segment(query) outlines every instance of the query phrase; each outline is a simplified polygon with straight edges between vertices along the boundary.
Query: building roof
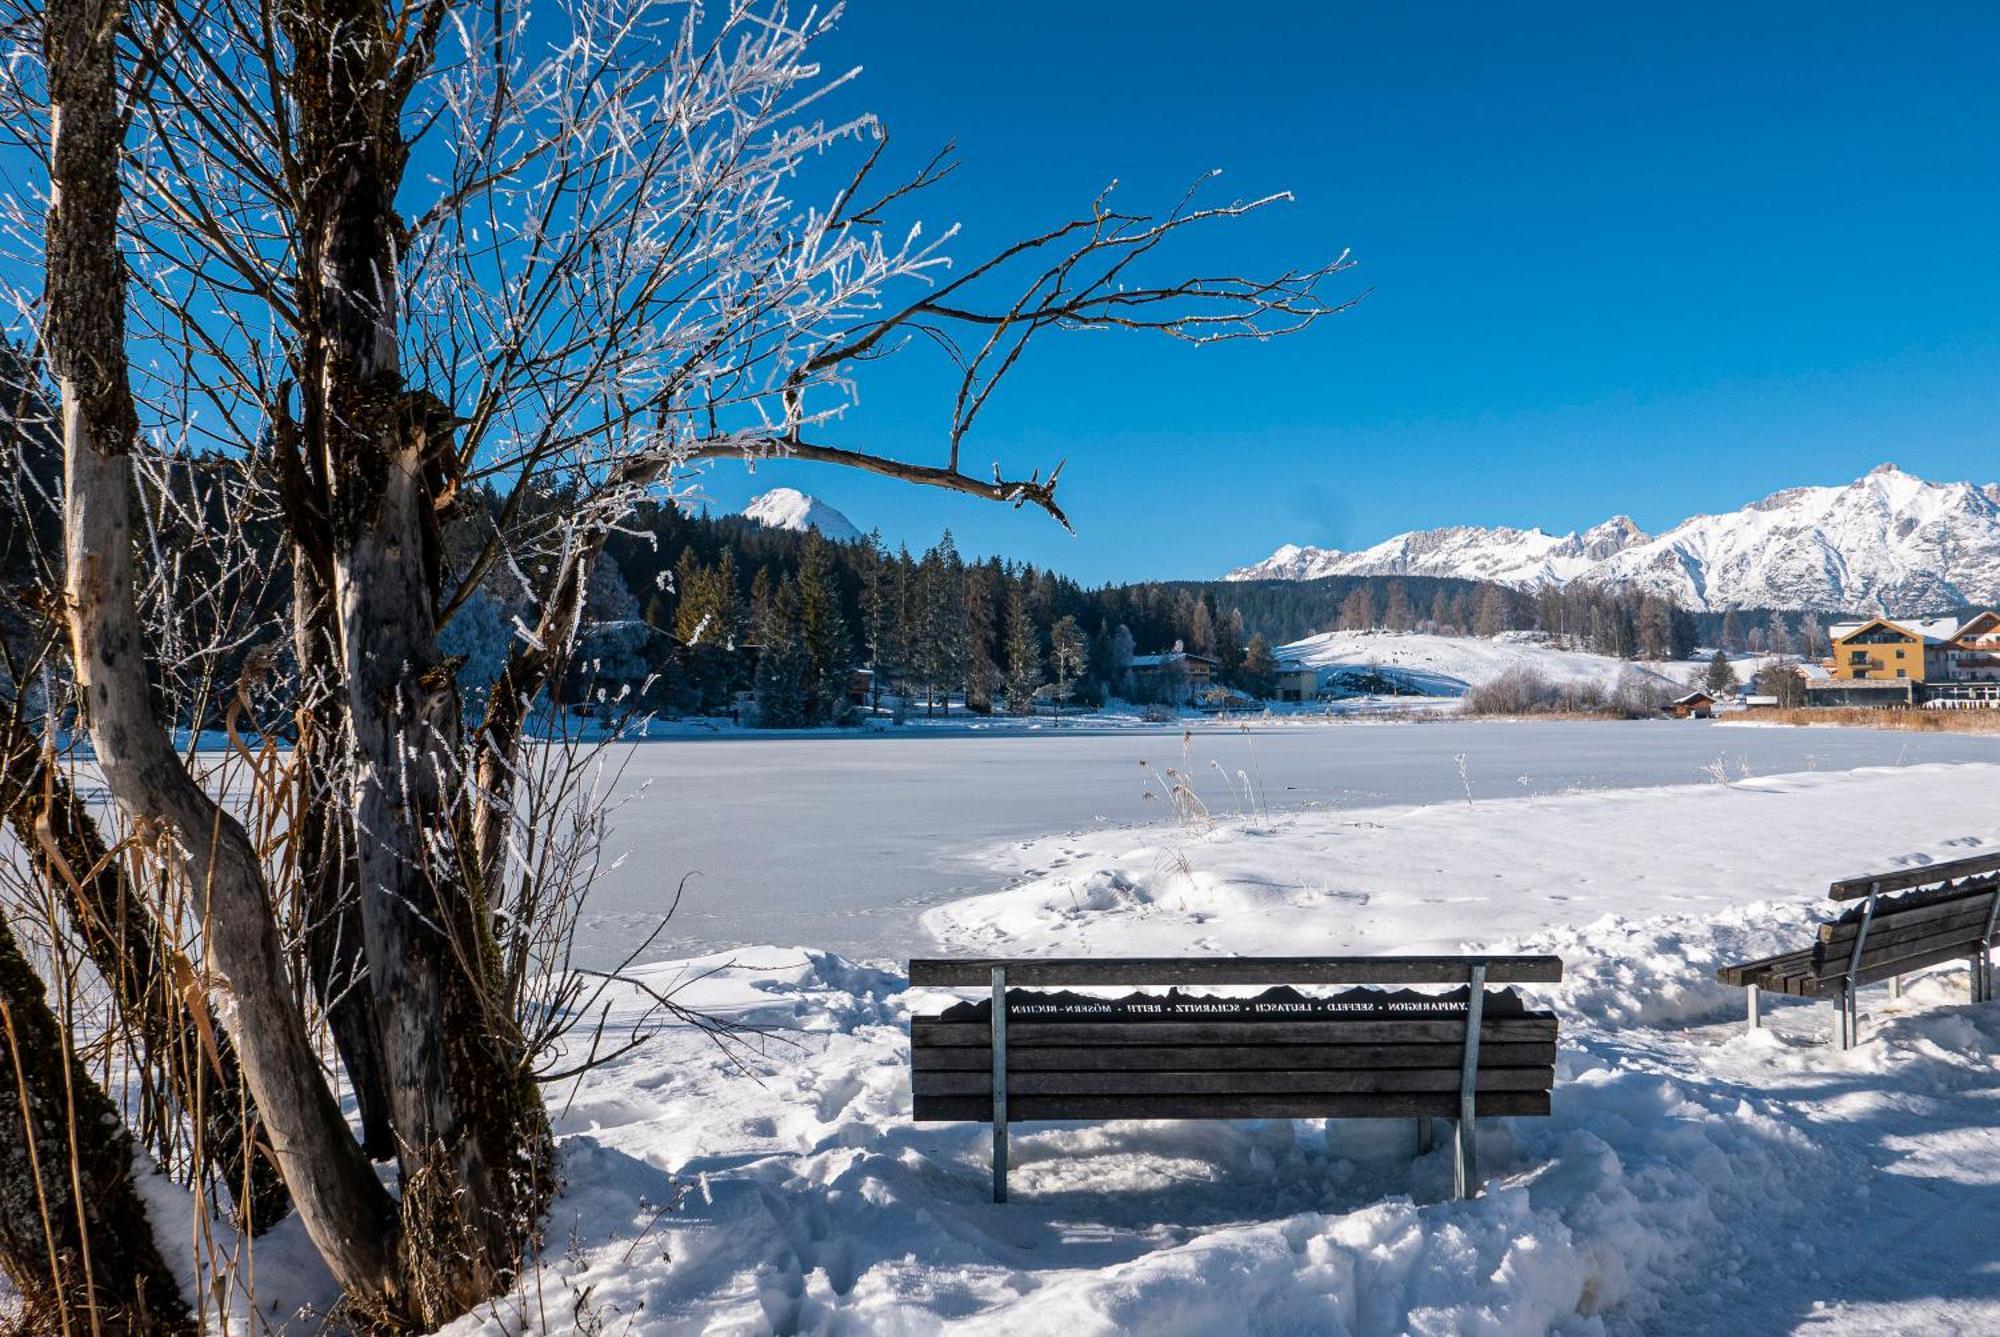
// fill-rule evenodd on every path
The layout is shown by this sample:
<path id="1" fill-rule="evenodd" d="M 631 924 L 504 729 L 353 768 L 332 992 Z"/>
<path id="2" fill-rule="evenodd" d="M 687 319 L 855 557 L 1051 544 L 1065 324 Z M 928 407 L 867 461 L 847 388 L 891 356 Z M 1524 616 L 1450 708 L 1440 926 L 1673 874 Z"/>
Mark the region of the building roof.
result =
<path id="1" fill-rule="evenodd" d="M 1713 703 L 1715 699 L 1712 695 L 1704 691 L 1696 690 L 1675 699 L 1671 704 L 1676 705 L 1687 705 L 1705 701 Z"/>
<path id="2" fill-rule="evenodd" d="M 1219 662 L 1212 657 L 1190 652 L 1177 651 L 1158 654 L 1134 655 L 1130 661 L 1130 668 L 1149 668 L 1164 667 L 1185 661 L 1196 661 L 1214 666 Z"/>
<path id="3" fill-rule="evenodd" d="M 1857 621 L 1836 623 L 1828 628 L 1829 637 L 1836 641 L 1843 640 L 1877 623 L 1886 624 L 1913 634 L 1926 643 L 1937 644 L 1947 642 L 1955 637 L 1963 624 L 1957 617 L 1909 618 L 1883 616 Z"/>

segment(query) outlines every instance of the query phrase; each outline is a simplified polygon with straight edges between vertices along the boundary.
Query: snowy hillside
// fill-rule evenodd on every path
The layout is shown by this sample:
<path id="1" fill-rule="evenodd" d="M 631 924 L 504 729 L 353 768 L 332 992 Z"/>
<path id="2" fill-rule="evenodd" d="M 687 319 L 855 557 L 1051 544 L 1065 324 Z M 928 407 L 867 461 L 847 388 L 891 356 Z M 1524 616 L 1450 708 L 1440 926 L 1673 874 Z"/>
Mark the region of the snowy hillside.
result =
<path id="1" fill-rule="evenodd" d="M 741 515 L 766 527 L 797 532 L 816 530 L 832 542 L 849 542 L 861 538 L 861 532 L 844 514 L 826 503 L 792 488 L 780 487 L 766 492 L 753 499 L 743 510 Z"/>
<path id="2" fill-rule="evenodd" d="M 1623 515 L 1576 535 L 1553 536 L 1531 529 L 1456 527 L 1404 534 L 1355 552 L 1286 545 L 1263 562 L 1231 572 L 1228 579 L 1307 579 L 1335 575 L 1408 575 L 1484 579 L 1523 588 L 1575 580 L 1660 593 L 1691 609 L 1759 608 L 1918 612 L 2000 601 L 2000 486 L 1929 482 L 1886 463 L 1849 485 L 1790 488 L 1731 512 L 1693 517 L 1656 536 L 1648 536 Z"/>
<path id="3" fill-rule="evenodd" d="M 1374 631 L 1339 631 L 1317 635 L 1279 648 L 1278 659 L 1312 667 L 1347 666 L 1392 670 L 1428 695 L 1457 696 L 1517 668 L 1531 668 L 1553 683 L 1595 687 L 1610 694 L 1628 672 L 1682 688 L 1701 667 L 1693 664 L 1644 664 L 1550 646 L 1529 633 L 1505 633 L 1496 638 L 1454 637 Z"/>

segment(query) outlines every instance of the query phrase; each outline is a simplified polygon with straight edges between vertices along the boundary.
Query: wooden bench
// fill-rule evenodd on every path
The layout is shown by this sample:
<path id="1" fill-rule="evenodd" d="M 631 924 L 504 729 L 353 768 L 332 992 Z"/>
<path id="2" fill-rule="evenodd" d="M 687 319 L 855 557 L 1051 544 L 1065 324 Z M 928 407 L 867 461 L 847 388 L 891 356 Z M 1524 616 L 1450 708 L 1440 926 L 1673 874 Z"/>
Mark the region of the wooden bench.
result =
<path id="1" fill-rule="evenodd" d="M 912 1020 L 913 1118 L 918 1121 L 990 1121 L 993 1125 L 993 1200 L 1006 1202 L 1009 1121 L 1052 1120 L 1415 1117 L 1419 1151 L 1429 1151 L 1434 1117 L 1455 1118 L 1455 1194 L 1477 1195 L 1474 1116 L 1549 1114 L 1558 1028 L 1553 1012 L 1527 1010 L 1512 989 L 1490 994 L 1485 985 L 1559 982 L 1563 963 L 1554 956 L 1020 959 L 915 960 L 909 969 L 912 986 L 990 989 L 990 998 Z M 1309 998 L 1290 988 L 1270 989 L 1255 999 L 1184 996 L 1181 987 L 1460 984 L 1450 996 L 1354 989 L 1335 998 Z M 1168 994 L 1144 993 L 1117 999 L 1033 993 L 1009 986 L 1068 987 L 1172 986 Z"/>
<path id="2" fill-rule="evenodd" d="M 1902 976 L 1926 967 L 1963 958 L 1971 963 L 1971 998 L 1976 1002 L 1991 998 L 1993 990 L 1990 951 L 2000 910 L 2000 855 L 1987 855 L 1892 872 L 1843 879 L 1830 885 L 1829 898 L 1838 903 L 1861 902 L 1820 927 L 1811 947 L 1718 969 L 1717 980 L 1748 990 L 1747 1023 L 1753 1030 L 1760 1025 L 1760 992 L 1767 991 L 1797 997 L 1833 997 L 1838 1007 L 1836 1042 L 1843 1051 L 1858 1043 L 1858 990 L 1885 980 L 1899 996 Z"/>

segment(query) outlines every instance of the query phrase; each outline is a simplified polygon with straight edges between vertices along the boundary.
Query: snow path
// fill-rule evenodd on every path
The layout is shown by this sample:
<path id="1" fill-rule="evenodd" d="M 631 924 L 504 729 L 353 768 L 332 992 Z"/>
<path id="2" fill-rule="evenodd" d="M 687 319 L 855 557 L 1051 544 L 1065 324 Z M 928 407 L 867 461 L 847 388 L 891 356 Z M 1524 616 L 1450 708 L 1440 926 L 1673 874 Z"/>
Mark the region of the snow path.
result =
<path id="1" fill-rule="evenodd" d="M 1942 859 L 2000 841 L 1999 767 L 1938 765 L 1629 792 L 1413 808 L 1387 817 L 1320 812 L 1195 832 L 1054 837 L 990 855 L 1032 875 L 1014 889 L 935 910 L 929 921 L 954 946 L 1036 952 L 1393 950 L 1471 944 L 1561 952 L 1570 970 L 1545 996 L 1565 1017 L 1555 1115 L 1482 1126 L 1483 1199 L 1449 1202 L 1446 1150 L 1412 1162 L 1406 1121 L 1029 1124 L 1016 1129 L 1013 1203 L 988 1203 L 985 1127 L 909 1123 L 907 1020 L 950 997 L 824 953 L 765 947 L 648 969 L 649 985 L 771 1033 L 735 1059 L 683 1026 L 555 1097 L 567 1181 L 540 1265 L 505 1311 L 460 1330 L 519 1331 L 527 1314 L 559 1331 L 678 1332 L 1449 1333 L 2000 1330 L 2000 1007 L 1965 1005 L 1965 968 L 1933 971 L 1893 1004 L 1881 988 L 1863 994 L 1864 1045 L 1845 1055 L 1826 1046 L 1830 1006 L 1780 1003 L 1762 1034 L 1743 1033 L 1740 992 L 1713 984 L 1714 964 L 1800 941 L 1833 874 Z"/>

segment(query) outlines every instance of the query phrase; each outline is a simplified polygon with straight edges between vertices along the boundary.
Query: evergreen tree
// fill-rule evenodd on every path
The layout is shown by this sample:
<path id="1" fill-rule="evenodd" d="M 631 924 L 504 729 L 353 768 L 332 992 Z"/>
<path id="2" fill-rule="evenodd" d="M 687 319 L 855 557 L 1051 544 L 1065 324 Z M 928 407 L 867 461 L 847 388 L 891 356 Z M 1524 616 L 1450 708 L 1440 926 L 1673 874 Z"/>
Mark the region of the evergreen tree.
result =
<path id="1" fill-rule="evenodd" d="M 926 689 L 927 707 L 942 696 L 945 715 L 949 715 L 951 689 L 965 680 L 967 657 L 964 594 L 964 567 L 949 530 L 944 533 L 937 546 L 925 554 L 921 570 L 921 640 L 918 647 Z"/>
<path id="2" fill-rule="evenodd" d="M 756 570 L 751 581 L 749 604 L 749 624 L 757 634 L 761 636 L 765 621 L 770 615 L 773 592 L 773 584 L 770 568 L 760 565 Z"/>
<path id="3" fill-rule="evenodd" d="M 1738 678 L 1725 650 L 1718 648 L 1709 663 L 1704 676 L 1704 687 L 1711 695 L 1719 697 L 1735 690 L 1738 685 Z"/>
<path id="4" fill-rule="evenodd" d="M 1038 634 L 1028 614 L 1026 599 L 1017 584 L 1009 589 L 1007 604 L 1007 668 L 1005 686 L 1006 707 L 1012 715 L 1032 714 L 1035 693 L 1043 681 L 1042 659 Z"/>
<path id="5" fill-rule="evenodd" d="M 853 666 L 847 629 L 839 609 L 833 585 L 827 545 L 816 529 L 807 532 L 797 577 L 798 633 L 805 659 L 800 712 L 807 724 L 838 723 L 845 721 L 849 708 L 849 689 Z"/>
<path id="6" fill-rule="evenodd" d="M 804 710 L 809 660 L 800 632 L 800 609 L 798 592 L 789 579 L 784 579 L 770 597 L 759 630 L 760 649 L 754 691 L 760 726 L 768 728 L 798 727 L 808 722 Z"/>
<path id="7" fill-rule="evenodd" d="M 1720 647 L 1729 650 L 1741 650 L 1744 645 L 1744 636 L 1741 619 L 1736 609 L 1732 608 L 1725 611 L 1720 637 Z"/>
<path id="8" fill-rule="evenodd" d="M 862 577 L 862 628 L 871 676 L 871 707 L 879 712 L 882 692 L 890 669 L 901 658 L 896 644 L 900 621 L 897 591 L 897 570 L 884 550 L 878 530 L 867 537 L 860 551 L 864 567 Z"/>
<path id="9" fill-rule="evenodd" d="M 899 548 L 892 588 L 894 622 L 892 662 L 899 681 L 899 694 L 908 699 L 921 676 L 923 633 L 920 615 L 922 606 L 922 573 L 906 547 Z"/>
<path id="10" fill-rule="evenodd" d="M 1233 608 L 1221 620 L 1214 651 L 1218 664 L 1218 674 L 1226 682 L 1236 682 L 1242 673 L 1245 651 L 1245 627 L 1241 611 Z"/>
<path id="11" fill-rule="evenodd" d="M 733 652 L 742 632 L 742 612 L 739 582 L 734 547 L 725 547 L 713 572 L 711 584 L 711 597 L 716 624 L 712 641 L 722 647 Z"/>
<path id="12" fill-rule="evenodd" d="M 1050 662 L 1055 676 L 1055 711 L 1059 727 L 1062 703 L 1069 698 L 1072 685 L 1084 668 L 1087 652 L 1085 637 L 1074 616 L 1066 614 L 1052 626 Z"/>
<path id="13" fill-rule="evenodd" d="M 1245 654 L 1241 678 L 1243 689 L 1260 698 L 1267 698 L 1274 694 L 1276 687 L 1275 681 L 1279 666 L 1268 640 L 1260 631 L 1252 636 Z"/>
<path id="14" fill-rule="evenodd" d="M 995 685 L 1000 675 L 995 659 L 994 575 L 988 566 L 981 564 L 967 568 L 964 579 L 965 674 L 963 686 L 968 709 L 981 714 L 991 713 Z"/>
<path id="15" fill-rule="evenodd" d="M 673 629 L 674 638 L 683 645 L 693 645 L 708 639 L 714 612 L 710 583 L 705 578 L 706 573 L 694 548 L 690 546 L 682 549 L 674 567 L 674 588 L 677 598 Z"/>

